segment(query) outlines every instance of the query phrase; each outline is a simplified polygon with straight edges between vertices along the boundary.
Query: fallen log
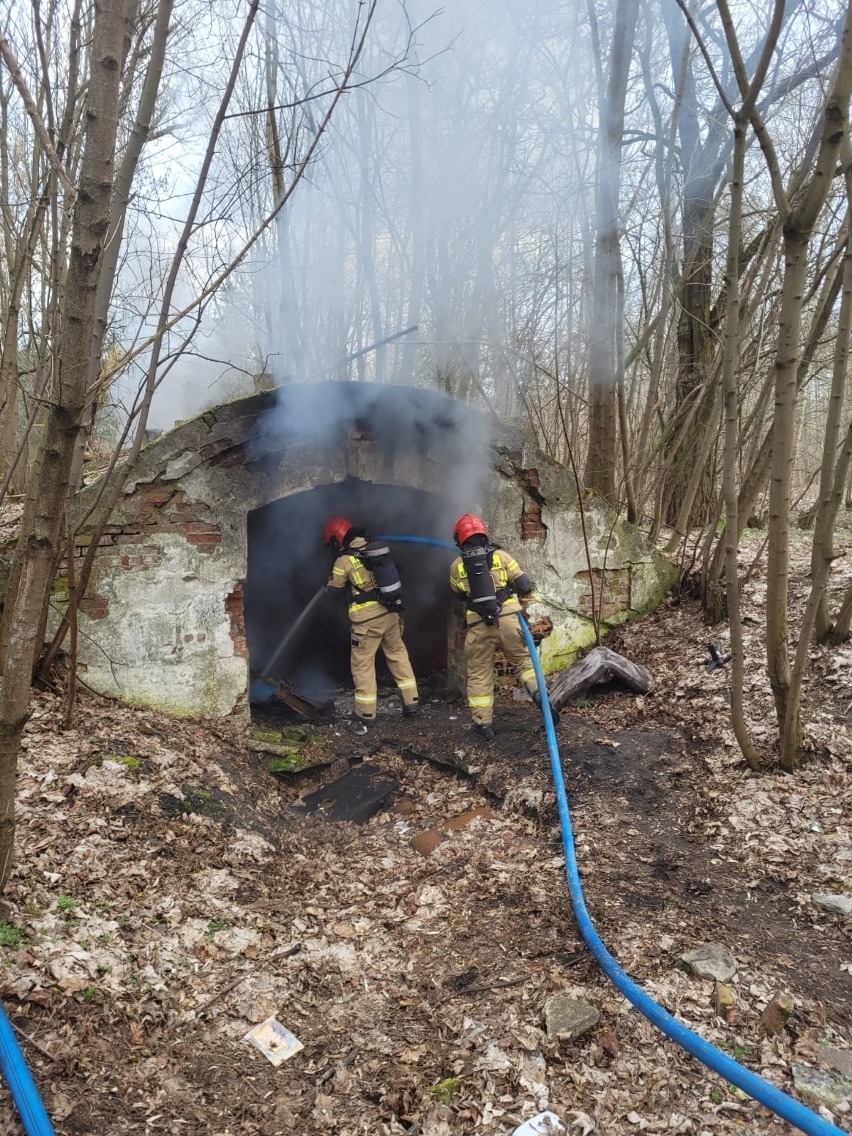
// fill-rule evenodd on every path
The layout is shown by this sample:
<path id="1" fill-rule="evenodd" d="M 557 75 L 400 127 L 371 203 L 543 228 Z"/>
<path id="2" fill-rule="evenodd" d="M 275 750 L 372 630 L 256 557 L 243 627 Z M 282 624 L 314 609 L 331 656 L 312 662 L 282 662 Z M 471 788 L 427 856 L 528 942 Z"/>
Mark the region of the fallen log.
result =
<path id="1" fill-rule="evenodd" d="M 643 694 L 648 693 L 654 686 L 653 677 L 647 669 L 630 661 L 608 648 L 599 646 L 593 649 L 582 659 L 557 676 L 549 685 L 549 697 L 552 706 L 559 710 L 594 685 L 618 679 L 631 689 Z"/>

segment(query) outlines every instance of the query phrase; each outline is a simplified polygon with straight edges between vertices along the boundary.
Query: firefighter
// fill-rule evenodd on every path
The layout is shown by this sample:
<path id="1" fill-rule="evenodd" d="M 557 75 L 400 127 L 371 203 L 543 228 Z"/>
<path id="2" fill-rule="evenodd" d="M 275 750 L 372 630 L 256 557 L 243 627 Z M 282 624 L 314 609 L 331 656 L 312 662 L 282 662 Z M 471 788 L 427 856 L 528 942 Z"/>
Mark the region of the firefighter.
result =
<path id="1" fill-rule="evenodd" d="M 364 734 L 376 721 L 377 688 L 375 662 L 377 651 L 381 648 L 402 700 L 402 711 L 405 718 L 417 714 L 419 707 L 417 684 L 403 639 L 403 621 L 400 612 L 402 606 L 397 573 L 395 586 L 388 578 L 387 558 L 380 558 L 382 580 L 378 581 L 375 573 L 366 566 L 368 544 L 372 553 L 376 542 L 369 542 L 364 530 L 354 527 L 348 519 L 335 515 L 325 526 L 324 541 L 336 554 L 327 589 L 346 589 L 351 636 L 350 666 L 355 690 L 355 717 L 349 726 L 355 734 Z M 387 603 L 379 602 L 381 595 Z"/>
<path id="2" fill-rule="evenodd" d="M 518 596 L 529 596 L 534 588 L 533 582 L 508 553 L 489 542 L 487 529 L 480 517 L 467 513 L 457 519 L 452 537 L 461 551 L 450 567 L 450 585 L 456 595 L 465 600 L 467 628 L 464 647 L 467 673 L 467 695 L 475 734 L 484 741 L 493 741 L 494 659 L 498 647 L 502 649 L 518 680 L 526 689 L 538 707 L 542 704 L 534 669 L 518 618 L 522 608 Z M 554 724 L 558 721 L 558 716 L 551 706 Z"/>

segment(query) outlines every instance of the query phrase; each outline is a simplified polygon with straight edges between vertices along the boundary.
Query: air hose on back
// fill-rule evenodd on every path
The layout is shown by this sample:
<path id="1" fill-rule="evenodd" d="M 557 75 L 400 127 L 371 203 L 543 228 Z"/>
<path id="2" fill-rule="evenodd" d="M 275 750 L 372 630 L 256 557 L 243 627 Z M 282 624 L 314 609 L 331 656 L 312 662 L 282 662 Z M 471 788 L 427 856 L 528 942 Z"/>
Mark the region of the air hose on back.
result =
<path id="1" fill-rule="evenodd" d="M 843 1131 L 762 1078 L 747 1069 L 677 1020 L 650 997 L 632 980 L 609 953 L 596 931 L 588 913 L 580 881 L 567 798 L 552 715 L 548 699 L 543 697 L 540 708 L 543 718 L 560 822 L 569 894 L 580 933 L 599 966 L 620 992 L 650 1021 L 668 1037 L 705 1065 L 795 1127 L 811 1136 L 848 1136 Z M 546 685 L 537 649 L 522 612 L 517 616 L 535 671 L 539 690 L 545 692 Z M 456 547 L 449 542 L 418 536 L 386 536 L 383 540 L 427 544 L 457 552 Z"/>

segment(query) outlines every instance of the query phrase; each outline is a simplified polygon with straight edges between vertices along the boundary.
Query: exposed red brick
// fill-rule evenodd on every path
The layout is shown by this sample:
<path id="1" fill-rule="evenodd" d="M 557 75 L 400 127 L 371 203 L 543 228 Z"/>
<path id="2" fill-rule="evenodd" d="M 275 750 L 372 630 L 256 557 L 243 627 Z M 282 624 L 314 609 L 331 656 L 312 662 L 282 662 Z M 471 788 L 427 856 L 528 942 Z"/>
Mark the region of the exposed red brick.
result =
<path id="1" fill-rule="evenodd" d="M 188 534 L 186 540 L 191 544 L 197 545 L 210 552 L 214 546 L 221 544 L 222 537 L 220 533 L 210 532 L 204 533 Z"/>
<path id="2" fill-rule="evenodd" d="M 540 502 L 528 500 L 525 505 L 521 523 L 521 541 L 531 540 L 546 535 L 547 529 L 541 520 L 542 506 Z"/>
<path id="3" fill-rule="evenodd" d="M 230 620 L 230 634 L 235 647 L 235 653 L 243 657 L 248 657 L 248 649 L 245 631 L 245 620 L 243 582 L 238 582 L 233 592 L 228 595 L 225 600 L 225 608 Z"/>
<path id="4" fill-rule="evenodd" d="M 212 523 L 194 519 L 183 523 L 180 527 L 181 531 L 187 534 L 200 534 L 215 533 L 221 535 L 221 531 L 220 526 Z"/>
<path id="5" fill-rule="evenodd" d="M 626 568 L 620 569 L 607 569 L 605 573 L 599 569 L 593 570 L 594 597 L 596 609 L 605 620 L 630 608 L 630 571 Z M 591 588 L 579 598 L 578 609 L 582 615 L 592 615 L 592 597 Z M 576 574 L 577 578 L 589 583 L 589 572 L 585 570 Z"/>
<path id="6" fill-rule="evenodd" d="M 795 1008 L 795 1004 L 791 996 L 785 992 L 777 992 L 762 1013 L 760 1021 L 760 1025 L 763 1032 L 768 1035 L 776 1034 L 783 1028 Z"/>
<path id="7" fill-rule="evenodd" d="M 536 644 L 551 634 L 553 629 L 553 623 L 549 616 L 544 616 L 535 622 L 530 624 L 529 628 Z"/>
<path id="8" fill-rule="evenodd" d="M 176 491 L 174 487 L 170 485 L 156 485 L 147 490 L 142 496 L 142 501 L 144 505 L 151 505 L 156 506 L 164 504 L 174 496 Z"/>
<path id="9" fill-rule="evenodd" d="M 84 598 L 79 605 L 79 609 L 87 615 L 92 620 L 99 620 L 105 618 L 109 613 L 109 600 L 105 597 L 95 595 L 93 596 Z"/>

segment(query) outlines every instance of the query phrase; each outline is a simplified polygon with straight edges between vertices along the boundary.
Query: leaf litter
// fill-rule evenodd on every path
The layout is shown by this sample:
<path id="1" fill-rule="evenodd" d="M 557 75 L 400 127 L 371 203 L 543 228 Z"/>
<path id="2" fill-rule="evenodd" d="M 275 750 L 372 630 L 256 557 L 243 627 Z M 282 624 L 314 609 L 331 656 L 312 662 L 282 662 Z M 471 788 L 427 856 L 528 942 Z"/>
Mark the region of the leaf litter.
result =
<path id="1" fill-rule="evenodd" d="M 569 905 L 544 734 L 533 710 L 501 679 L 495 743 L 485 748 L 472 742 L 462 709 L 435 691 L 412 726 L 386 698 L 375 734 L 362 742 L 331 722 L 309 730 L 331 762 L 274 780 L 236 723 L 178 721 L 85 695 L 72 730 L 61 732 L 61 699 L 49 691 L 37 694 L 19 772 L 17 860 L 0 915 L 3 1000 L 58 1134 L 179 1132 L 221 1136 L 312 1133 L 442 1136 L 510 1133 L 534 1115 L 552 1110 L 570 1133 L 770 1134 L 786 1126 L 661 1036 L 599 972 L 580 939 Z M 750 773 L 741 761 L 727 718 L 729 668 L 707 674 L 702 663 L 709 632 L 694 601 L 671 599 L 652 616 L 610 635 L 607 644 L 650 669 L 657 684 L 648 696 L 608 690 L 564 711 L 558 733 L 589 912 L 611 952 L 649 994 L 701 1035 L 789 1093 L 794 1061 L 820 1066 L 822 1045 L 852 1048 L 849 921 L 815 907 L 812 893 L 852 891 L 849 647 L 812 650 L 805 705 L 809 761 L 795 776 Z M 289 807 L 366 757 L 403 786 L 391 806 L 360 826 L 293 814 Z M 757 573 L 745 593 L 747 713 L 755 731 L 771 741 L 772 697 L 763 675 L 761 626 L 766 581 Z M 712 984 L 678 967 L 678 955 L 704 943 L 720 943 L 736 958 L 733 1005 L 720 1017 Z M 581 1038 L 547 1037 L 541 1007 L 554 992 L 583 998 L 601 1017 Z M 243 1038 L 272 1017 L 305 1046 L 277 1069 Z M 792 995 L 794 1010 L 782 1031 L 767 1036 L 760 1015 L 779 990 Z M 412 838 L 431 830 L 441 834 L 428 856 L 412 847 Z M 6 1132 L 21 1132 L 7 1094 L 0 1098 Z M 806 600 L 804 573 L 791 592 L 794 611 Z M 848 1103 L 829 1114 L 850 1131 Z"/>

